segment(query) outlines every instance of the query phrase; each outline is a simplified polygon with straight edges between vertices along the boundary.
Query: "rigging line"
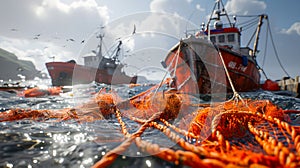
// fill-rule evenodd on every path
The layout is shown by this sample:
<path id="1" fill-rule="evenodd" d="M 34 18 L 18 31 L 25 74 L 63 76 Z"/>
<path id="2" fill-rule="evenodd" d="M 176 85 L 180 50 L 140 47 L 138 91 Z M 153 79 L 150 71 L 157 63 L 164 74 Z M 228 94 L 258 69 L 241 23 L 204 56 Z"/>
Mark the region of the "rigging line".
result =
<path id="1" fill-rule="evenodd" d="M 256 31 L 254 31 L 246 46 L 246 47 L 250 47 L 249 46 L 254 37 L 256 33 Z"/>
<path id="2" fill-rule="evenodd" d="M 180 53 L 181 49 L 182 42 L 181 40 L 179 47 L 178 46 L 178 51 L 176 53 L 176 58 L 175 67 L 174 74 L 176 74 L 177 67 Z"/>
<path id="3" fill-rule="evenodd" d="M 233 27 L 233 25 L 230 20 L 226 10 L 224 6 L 223 1 L 220 1 L 224 11 L 226 15 L 228 21 L 231 27 L 232 25 Z"/>
<path id="4" fill-rule="evenodd" d="M 261 15 L 227 15 L 230 16 L 243 17 L 257 17 Z"/>
<path id="5" fill-rule="evenodd" d="M 245 26 L 247 30 L 249 28 L 247 27 L 252 27 L 252 26 L 257 24 L 259 19 L 260 18 L 254 18 L 256 19 L 246 22 L 248 23 L 244 22 L 243 24 L 239 24 L 241 28 L 242 27 L 245 28 Z"/>
<path id="6" fill-rule="evenodd" d="M 190 15 L 186 23 L 186 28 L 185 33 L 187 38 L 188 28 L 187 30 L 188 24 L 188 22 L 191 22 L 191 19 L 194 14 L 195 13 L 197 9 L 194 9 L 194 10 Z"/>
<path id="7" fill-rule="evenodd" d="M 264 54 L 262 62 L 262 69 L 264 66 L 265 62 L 267 53 L 268 41 L 268 37 L 269 29 L 267 29 L 266 38 L 265 44 L 264 48 L 265 46 L 264 50 Z"/>
<path id="8" fill-rule="evenodd" d="M 251 25 L 247 25 L 247 28 L 245 25 L 242 30 L 245 31 L 251 28 L 254 28 L 254 25 L 257 25 L 257 21 L 256 24 L 254 21 Z M 246 27 L 246 28 L 245 29 L 245 27 Z"/>
<path id="9" fill-rule="evenodd" d="M 178 61 L 180 53 L 182 43 L 181 39 L 180 42 L 174 58 L 176 59 L 175 62 L 175 69 L 173 73 L 175 77 L 176 75 L 176 73 Z M 161 80 L 159 85 L 155 91 L 153 97 L 154 98 L 159 89 L 159 87 L 160 89 L 164 81 L 165 80 L 168 73 L 169 68 L 170 68 L 173 63 L 174 59 L 172 59 L 172 60 L 169 67 L 167 69 L 166 73 L 164 75 L 162 80 Z"/>
<path id="10" fill-rule="evenodd" d="M 259 19 L 258 17 L 251 19 L 243 22 L 238 25 L 242 25 L 243 27 L 254 24 L 256 23 L 256 25 Z"/>
<path id="11" fill-rule="evenodd" d="M 257 20 L 249 24 L 245 25 L 240 25 L 238 26 L 242 28 L 242 31 L 245 31 L 251 28 L 255 27 L 255 24 L 256 26 L 258 22 L 257 21 Z"/>
<path id="12" fill-rule="evenodd" d="M 270 37 L 272 44 L 275 54 L 275 55 L 280 66 L 284 72 L 289 78 L 290 76 L 285 69 L 282 64 L 279 58 L 278 53 L 276 49 L 272 35 L 269 21 L 267 20 L 268 27 L 270 35 Z"/>
<path id="13" fill-rule="evenodd" d="M 217 4 L 217 2 L 215 2 L 213 9 L 209 18 L 213 18 L 212 17 Z M 209 29 L 210 24 L 211 20 L 212 19 L 209 19 L 209 20 L 206 26 L 207 26 L 207 29 Z"/>
<path id="14" fill-rule="evenodd" d="M 256 22 L 257 24 L 258 17 L 257 17 L 250 19 L 243 22 L 239 23 L 239 25 L 250 24 L 248 23 Z"/>

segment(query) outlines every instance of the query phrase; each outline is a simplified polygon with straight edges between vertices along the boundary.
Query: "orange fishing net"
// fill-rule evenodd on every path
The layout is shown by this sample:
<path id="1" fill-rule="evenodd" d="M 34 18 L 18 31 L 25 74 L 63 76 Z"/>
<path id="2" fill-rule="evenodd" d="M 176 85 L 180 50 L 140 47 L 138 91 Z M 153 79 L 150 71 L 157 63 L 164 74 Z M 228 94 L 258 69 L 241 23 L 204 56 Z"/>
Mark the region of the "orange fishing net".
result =
<path id="1" fill-rule="evenodd" d="M 282 110 L 267 100 L 252 100 L 248 99 L 238 100 L 232 100 L 222 103 L 202 104 L 193 104 L 189 96 L 173 90 L 167 91 L 158 91 L 159 85 L 158 85 L 127 100 L 122 100 L 116 93 L 101 91 L 91 101 L 73 109 L 53 110 L 31 110 L 15 109 L 0 113 L 0 121 L 9 121 L 27 118 L 34 120 L 44 120 L 54 118 L 60 120 L 74 119 L 80 122 L 94 121 L 96 120 L 115 117 L 120 125 L 121 131 L 124 135 L 125 140 L 117 147 L 108 152 L 94 167 L 106 167 L 113 163 L 116 158 L 128 149 L 130 145 L 135 144 L 141 152 L 145 152 L 176 164 L 181 164 L 193 167 L 300 167 L 300 127 L 291 125 L 287 112 L 299 113 L 299 111 L 292 111 Z M 178 145 L 181 149 L 167 148 L 145 140 L 141 137 L 144 133 L 146 129 L 157 129 L 172 141 Z M 132 121 L 137 122 L 141 125 L 135 132 L 129 132 L 127 127 L 123 120 L 125 117 Z M 178 118 L 176 126 L 170 122 Z M 192 106 L 197 106 L 197 110 L 190 111 Z M 168 84 L 168 80 L 163 84 Z"/>

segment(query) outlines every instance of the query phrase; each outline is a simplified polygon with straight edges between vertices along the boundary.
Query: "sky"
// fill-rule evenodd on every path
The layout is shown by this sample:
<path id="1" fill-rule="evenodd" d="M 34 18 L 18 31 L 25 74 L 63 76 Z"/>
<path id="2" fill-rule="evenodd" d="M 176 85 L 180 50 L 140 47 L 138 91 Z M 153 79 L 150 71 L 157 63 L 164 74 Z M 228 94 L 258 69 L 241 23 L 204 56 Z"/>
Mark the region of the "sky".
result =
<path id="1" fill-rule="evenodd" d="M 104 49 L 107 54 L 119 39 L 123 39 L 127 51 L 122 58 L 128 69 L 135 69 L 140 72 L 149 69 L 159 69 L 157 64 L 149 60 L 160 62 L 167 53 L 169 49 L 185 36 L 184 31 L 198 29 L 202 22 L 206 22 L 214 4 L 215 0 L 0 0 L 0 48 L 4 49 L 17 55 L 19 59 L 31 60 L 39 71 L 47 72 L 44 63 L 52 61 L 67 61 L 73 59 L 79 63 L 83 63 L 82 57 L 90 53 L 97 48 L 98 42 L 97 36 L 100 32 L 104 34 Z M 298 8 L 300 4 L 300 0 L 272 0 L 223 0 L 226 9 L 230 15 L 250 15 L 267 14 L 276 50 L 274 51 L 270 37 L 265 35 L 266 29 L 262 29 L 262 36 L 259 43 L 259 53 L 257 59 L 269 78 L 276 80 L 288 75 L 294 77 L 300 74 L 300 12 Z M 251 34 L 243 34 L 242 38 L 250 38 Z M 247 45 L 247 40 L 242 40 L 243 45 Z M 280 64 L 284 67 L 287 74 L 281 69 Z M 246 18 L 238 19 L 238 23 Z M 133 31 L 137 33 L 131 37 Z M 269 25 L 264 21 L 264 26 Z"/>

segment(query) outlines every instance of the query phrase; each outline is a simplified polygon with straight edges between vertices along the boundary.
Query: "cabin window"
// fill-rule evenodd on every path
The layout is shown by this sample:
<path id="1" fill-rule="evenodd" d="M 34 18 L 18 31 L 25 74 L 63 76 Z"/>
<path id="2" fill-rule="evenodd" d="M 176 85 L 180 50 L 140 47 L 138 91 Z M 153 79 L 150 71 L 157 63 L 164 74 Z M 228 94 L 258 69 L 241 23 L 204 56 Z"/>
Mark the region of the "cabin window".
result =
<path id="1" fill-rule="evenodd" d="M 216 41 L 216 37 L 215 36 L 211 36 L 210 38 L 211 42 L 215 43 Z"/>
<path id="2" fill-rule="evenodd" d="M 234 34 L 230 34 L 226 37 L 228 38 L 228 42 L 234 42 L 235 41 L 234 36 Z"/>
<path id="3" fill-rule="evenodd" d="M 220 43 L 224 43 L 225 41 L 225 36 L 223 35 L 219 35 L 218 38 L 218 42 Z"/>

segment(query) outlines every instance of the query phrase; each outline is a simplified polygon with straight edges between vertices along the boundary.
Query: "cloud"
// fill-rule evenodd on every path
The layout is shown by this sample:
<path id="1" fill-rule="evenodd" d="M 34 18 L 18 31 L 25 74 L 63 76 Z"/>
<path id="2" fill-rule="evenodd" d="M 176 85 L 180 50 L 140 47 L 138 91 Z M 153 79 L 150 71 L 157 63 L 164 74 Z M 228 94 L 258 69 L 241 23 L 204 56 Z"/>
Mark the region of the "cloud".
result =
<path id="1" fill-rule="evenodd" d="M 84 16 L 86 12 L 87 15 L 99 13 L 98 14 L 99 17 L 105 22 L 107 22 L 109 18 L 108 13 L 108 8 L 105 6 L 99 6 L 96 2 L 95 0 L 77 1 L 72 1 L 70 4 L 64 3 L 60 0 L 43 0 L 43 2 L 39 5 L 35 7 L 35 13 L 36 13 L 38 17 L 45 17 L 45 15 L 49 16 L 49 17 L 53 16 L 54 11 L 58 12 L 58 14 L 67 15 L 73 15 L 79 12 L 76 11 L 80 11 L 83 16 Z M 81 17 L 77 18 L 80 19 L 80 18 Z"/>
<path id="2" fill-rule="evenodd" d="M 78 0 L 74 1 L 56 0 L 24 0 L 20 1 L 16 0 L 0 1 L 0 10 L 2 14 L 0 15 L 1 25 L 0 30 L 1 34 L 0 43 L 0 47 L 16 54 L 21 59 L 33 61 L 39 70 L 46 68 L 45 67 L 44 63 L 50 61 L 49 57 L 55 56 L 55 60 L 60 61 L 66 61 L 72 59 L 77 59 L 80 50 L 82 46 L 81 41 L 87 38 L 100 26 L 108 22 L 109 18 L 109 13 L 108 8 L 104 5 L 100 5 L 94 0 Z M 76 40 L 74 41 L 66 41 L 71 38 Z"/>
<path id="3" fill-rule="evenodd" d="M 255 14 L 259 14 L 265 10 L 267 6 L 265 2 L 258 0 L 230 0 L 226 3 L 225 7 L 229 14 L 238 14 L 242 15 Z"/>
<path id="4" fill-rule="evenodd" d="M 286 29 L 282 29 L 281 32 L 281 33 L 286 34 L 294 34 L 295 33 L 299 35 L 300 37 L 300 22 L 294 22 L 296 23 L 292 24 L 290 28 Z"/>
<path id="5" fill-rule="evenodd" d="M 16 35 L 10 32 L 12 28 L 18 30 L 18 38 L 25 38 L 29 36 L 29 34 L 34 34 L 38 32 L 42 32 L 47 33 L 57 32 L 57 34 L 81 34 L 77 32 L 83 32 L 82 29 L 89 30 L 94 29 L 101 24 L 107 23 L 109 17 L 108 8 L 105 6 L 101 6 L 97 4 L 95 0 L 88 0 L 84 1 L 80 0 L 74 1 L 70 1 L 70 3 L 63 2 L 62 0 L 46 0 L 40 1 L 24 0 L 20 1 L 16 0 L 11 0 L 9 1 L 1 1 L 0 10 L 4 14 L 0 15 L 1 25 L 0 30 L 3 35 L 15 37 Z"/>
<path id="6" fill-rule="evenodd" d="M 150 10 L 153 12 L 162 12 L 175 13 L 183 17 L 189 17 L 186 15 L 189 15 L 194 12 L 197 11 L 203 12 L 206 10 L 199 5 L 201 4 L 197 4 L 195 5 L 192 0 L 153 0 L 150 4 Z"/>

